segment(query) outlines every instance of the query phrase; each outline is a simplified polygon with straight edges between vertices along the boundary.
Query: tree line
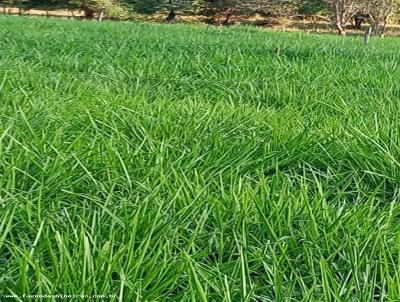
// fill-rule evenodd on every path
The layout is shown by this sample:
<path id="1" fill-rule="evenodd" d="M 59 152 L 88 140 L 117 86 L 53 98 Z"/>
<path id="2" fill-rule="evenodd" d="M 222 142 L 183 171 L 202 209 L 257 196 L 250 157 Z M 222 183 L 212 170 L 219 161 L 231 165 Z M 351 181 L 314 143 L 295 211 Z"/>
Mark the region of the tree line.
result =
<path id="1" fill-rule="evenodd" d="M 247 16 L 258 14 L 266 18 L 281 17 L 299 15 L 306 17 L 323 17 L 332 22 L 336 28 L 337 32 L 342 35 L 346 35 L 346 29 L 350 23 L 356 28 L 361 29 L 362 22 L 370 22 L 374 34 L 383 34 L 390 19 L 399 16 L 400 0 L 3 0 L 1 4 L 25 9 L 40 8 L 50 9 L 54 8 L 71 9 L 78 9 L 83 11 L 86 18 L 90 19 L 102 15 L 122 19 L 128 18 L 134 14 L 150 14 L 162 11 L 168 13 L 165 21 L 174 22 L 177 12 L 208 16 L 213 23 L 221 25 L 229 24 L 232 16 L 236 15 Z"/>

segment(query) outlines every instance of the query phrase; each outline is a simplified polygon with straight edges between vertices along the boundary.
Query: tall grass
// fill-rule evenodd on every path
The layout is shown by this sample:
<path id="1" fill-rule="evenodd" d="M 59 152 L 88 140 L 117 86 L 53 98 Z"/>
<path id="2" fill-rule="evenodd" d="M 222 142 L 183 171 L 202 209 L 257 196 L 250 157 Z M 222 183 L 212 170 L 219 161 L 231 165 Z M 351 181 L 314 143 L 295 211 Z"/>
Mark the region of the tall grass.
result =
<path id="1" fill-rule="evenodd" d="M 24 301 L 23 294 L 111 294 L 111 301 L 395 301 L 400 298 L 400 190 L 399 41 L 394 39 L 373 39 L 365 49 L 360 38 L 343 38 L 295 33 L 274 33 L 246 27 L 220 28 L 103 22 L 99 23 L 6 17 L 0 17 L 0 295 L 21 295 L 16 301 Z"/>

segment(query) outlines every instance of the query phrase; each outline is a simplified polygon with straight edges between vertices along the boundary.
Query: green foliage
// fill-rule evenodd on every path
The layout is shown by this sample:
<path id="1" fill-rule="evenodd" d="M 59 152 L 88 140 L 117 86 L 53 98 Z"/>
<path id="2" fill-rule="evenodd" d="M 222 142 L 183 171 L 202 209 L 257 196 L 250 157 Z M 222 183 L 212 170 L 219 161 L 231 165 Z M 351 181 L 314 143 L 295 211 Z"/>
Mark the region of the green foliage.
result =
<path id="1" fill-rule="evenodd" d="M 103 11 L 106 15 L 120 18 L 124 18 L 128 16 L 127 10 L 121 1 L 115 0 L 70 0 L 70 5 L 78 7 L 84 10 L 87 17 L 91 18 L 96 13 Z"/>
<path id="2" fill-rule="evenodd" d="M 236 7 L 240 2 L 241 1 L 235 0 L 194 0 L 193 3 L 193 7 L 196 12 L 200 14 L 211 15 L 222 11 L 227 9 Z"/>
<path id="3" fill-rule="evenodd" d="M 188 10 L 192 9 L 192 2 L 188 0 L 168 1 L 166 0 L 129 0 L 124 2 L 133 9 L 132 10 L 138 13 L 145 14 L 150 14 L 155 13 L 161 11 L 167 11 L 172 9 L 177 10 Z"/>
<path id="4" fill-rule="evenodd" d="M 308 0 L 304 1 L 300 1 L 298 8 L 299 13 L 309 15 L 324 14 L 329 12 L 329 8 L 324 0 Z"/>
<path id="5" fill-rule="evenodd" d="M 69 1 L 67 0 L 3 0 L 5 1 L 0 1 L 0 4 L 4 4 L 17 7 L 28 8 L 54 8 L 52 7 L 64 8 L 69 6 Z"/>
<path id="6" fill-rule="evenodd" d="M 359 38 L 269 32 L 246 27 L 224 28 L 138 24 L 122 22 L 89 22 L 0 16 L 0 225 L 0 301 L 7 294 L 55 294 L 115 295 L 110 301 L 395 301 L 399 299 L 400 257 L 400 140 L 398 39 L 372 39 L 368 49 L 361 49 Z"/>
<path id="7" fill-rule="evenodd" d="M 148 14 L 155 13 L 164 4 L 164 0 L 134 0 L 129 2 L 133 7 L 134 11 L 138 12 L 139 13 Z"/>

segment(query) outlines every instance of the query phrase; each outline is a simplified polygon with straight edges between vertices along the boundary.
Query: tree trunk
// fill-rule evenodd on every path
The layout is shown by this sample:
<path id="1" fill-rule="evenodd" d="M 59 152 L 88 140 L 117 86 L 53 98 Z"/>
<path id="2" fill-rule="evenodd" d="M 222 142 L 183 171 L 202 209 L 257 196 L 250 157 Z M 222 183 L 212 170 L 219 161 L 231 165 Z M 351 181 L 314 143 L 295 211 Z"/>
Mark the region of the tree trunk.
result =
<path id="1" fill-rule="evenodd" d="M 380 34 L 382 38 L 383 37 L 384 37 L 386 31 L 387 23 L 387 19 L 389 18 L 385 18 L 383 26 Z"/>
<path id="2" fill-rule="evenodd" d="M 362 28 L 362 22 L 363 20 L 361 16 L 360 15 L 356 15 L 354 18 L 354 28 L 357 29 L 361 30 Z"/>
<path id="3" fill-rule="evenodd" d="M 104 16 L 104 12 L 103 9 L 100 13 L 98 21 L 101 22 L 103 20 Z"/>
<path id="4" fill-rule="evenodd" d="M 343 27 L 341 23 L 336 23 L 336 27 L 338 34 L 344 36 L 346 35 L 346 31 L 344 27 Z"/>
<path id="5" fill-rule="evenodd" d="M 82 8 L 84 12 L 85 18 L 89 19 L 93 19 L 94 17 L 94 13 L 95 13 L 94 9 L 93 9 L 90 7 L 84 7 Z"/>
<path id="6" fill-rule="evenodd" d="M 377 35 L 379 34 L 380 24 L 379 20 L 376 20 L 374 23 L 373 28 L 374 34 Z"/>
<path id="7" fill-rule="evenodd" d="M 165 22 L 171 23 L 175 22 L 176 14 L 174 10 L 171 10 L 165 20 Z"/>
<path id="8" fill-rule="evenodd" d="M 317 17 L 316 16 L 312 16 L 313 28 L 314 32 L 317 32 Z"/>
<path id="9" fill-rule="evenodd" d="M 344 25 L 343 19 L 343 15 L 339 2 L 336 2 L 335 5 L 335 12 L 336 24 L 336 28 L 338 32 L 338 34 L 343 36 L 346 35 L 346 31 Z"/>
<path id="10" fill-rule="evenodd" d="M 226 25 L 224 26 L 229 25 L 230 17 L 229 13 L 222 22 L 221 25 Z"/>

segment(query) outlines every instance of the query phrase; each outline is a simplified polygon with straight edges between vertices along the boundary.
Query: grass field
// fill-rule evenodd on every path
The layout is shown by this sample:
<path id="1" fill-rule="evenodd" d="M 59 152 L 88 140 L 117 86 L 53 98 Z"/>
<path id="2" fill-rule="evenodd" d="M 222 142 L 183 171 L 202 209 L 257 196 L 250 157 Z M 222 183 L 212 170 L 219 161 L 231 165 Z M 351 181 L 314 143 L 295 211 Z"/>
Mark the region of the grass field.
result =
<path id="1" fill-rule="evenodd" d="M 12 17 L 0 17 L 0 297 L 1 302 L 11 300 L 6 295 L 16 295 L 15 301 L 26 301 L 22 294 L 112 295 L 109 301 L 400 301 L 400 40 L 374 38 L 366 49 L 360 38 L 308 35 L 297 33 L 277 33 L 242 27 L 225 28 L 104 22 L 100 23 Z M 36 301 L 56 301 L 48 297 Z"/>

